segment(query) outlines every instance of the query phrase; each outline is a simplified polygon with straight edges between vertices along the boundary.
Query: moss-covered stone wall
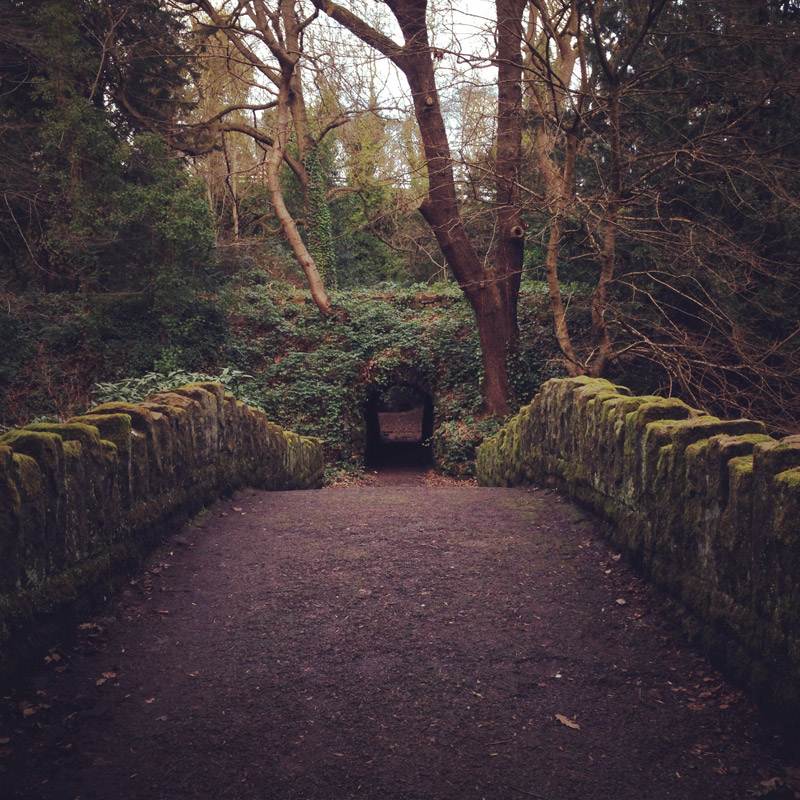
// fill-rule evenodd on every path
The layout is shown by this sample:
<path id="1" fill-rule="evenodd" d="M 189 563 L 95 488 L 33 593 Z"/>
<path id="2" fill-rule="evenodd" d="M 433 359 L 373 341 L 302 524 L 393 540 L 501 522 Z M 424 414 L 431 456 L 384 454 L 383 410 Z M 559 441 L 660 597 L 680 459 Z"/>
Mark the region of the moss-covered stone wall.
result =
<path id="1" fill-rule="evenodd" d="M 10 676 L 36 648 L 50 641 L 65 618 L 97 595 L 112 591 L 155 544 L 193 514 L 222 495 L 244 485 L 267 489 L 315 488 L 321 486 L 324 466 L 321 441 L 287 432 L 269 422 L 263 412 L 244 405 L 215 383 L 200 383 L 152 395 L 139 404 L 108 403 L 63 424 L 35 424 L 0 436 L 0 677 Z"/>
<path id="2" fill-rule="evenodd" d="M 534 400 L 477 451 L 478 480 L 484 485 L 507 486 L 528 482 L 559 487 L 610 520 L 613 540 L 675 601 L 689 632 L 721 669 L 763 701 L 795 721 L 800 717 L 800 435 L 776 440 L 765 434 L 763 424 L 748 420 L 723 421 L 674 399 L 630 396 L 629 390 L 599 379 L 575 378 L 548 380 Z"/>

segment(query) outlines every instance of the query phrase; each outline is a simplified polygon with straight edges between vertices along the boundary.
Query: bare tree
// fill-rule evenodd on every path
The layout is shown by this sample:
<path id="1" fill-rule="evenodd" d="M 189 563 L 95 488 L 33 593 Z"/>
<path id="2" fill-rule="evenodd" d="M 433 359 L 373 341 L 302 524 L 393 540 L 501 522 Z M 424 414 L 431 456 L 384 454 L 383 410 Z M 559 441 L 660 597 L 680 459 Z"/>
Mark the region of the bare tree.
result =
<path id="1" fill-rule="evenodd" d="M 303 17 L 293 0 L 277 0 L 272 6 L 264 0 L 253 0 L 220 7 L 209 0 L 179 0 L 185 9 L 203 13 L 202 23 L 228 40 L 241 62 L 266 82 L 259 87 L 271 97 L 269 101 L 256 106 L 238 104 L 224 108 L 211 118 L 194 126 L 211 134 L 209 146 L 215 146 L 219 135 L 227 131 L 245 133 L 268 148 L 266 172 L 273 207 L 286 237 L 306 276 L 313 299 L 323 313 L 330 313 L 331 305 L 326 289 L 326 276 L 329 284 L 335 283 L 330 230 L 330 218 L 317 148 L 318 143 L 311 133 L 300 64 L 303 54 L 303 37 L 318 12 Z M 307 245 L 287 207 L 280 182 L 279 171 L 284 160 L 291 165 L 300 182 L 305 199 L 309 241 Z M 274 110 L 275 129 L 267 132 L 232 116 L 244 107 L 259 111 Z M 298 157 L 290 158 L 287 150 L 291 120 Z"/>
<path id="2" fill-rule="evenodd" d="M 624 197 L 622 151 L 625 138 L 620 109 L 630 79 L 629 71 L 632 61 L 655 26 L 667 0 L 636 0 L 612 11 L 602 0 L 569 0 L 531 0 L 525 39 L 525 80 L 527 108 L 532 112 L 532 150 L 543 188 L 549 230 L 545 268 L 556 335 L 568 374 L 603 375 L 615 356 L 606 318 L 609 294 L 616 267 L 616 241 L 620 225 L 619 210 Z M 580 353 L 572 338 L 562 298 L 559 270 L 565 223 L 573 215 L 586 226 L 599 268 L 591 302 L 591 334 L 586 353 Z M 598 189 L 578 191 L 579 174 L 577 168 L 578 158 L 593 147 L 604 155 L 592 165 L 599 180 Z M 601 16 L 615 13 L 613 29 Z"/>

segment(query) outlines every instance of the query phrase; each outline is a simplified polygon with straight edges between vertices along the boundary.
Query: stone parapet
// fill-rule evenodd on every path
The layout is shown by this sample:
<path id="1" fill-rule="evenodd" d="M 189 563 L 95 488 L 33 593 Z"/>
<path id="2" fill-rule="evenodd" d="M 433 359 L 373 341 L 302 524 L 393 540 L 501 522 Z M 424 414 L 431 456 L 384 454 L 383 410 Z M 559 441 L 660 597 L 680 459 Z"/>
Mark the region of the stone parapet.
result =
<path id="1" fill-rule="evenodd" d="M 284 431 L 268 421 L 263 411 L 247 407 L 213 383 L 200 383 L 154 394 L 139 404 L 107 403 L 62 424 L 35 424 L 0 436 L 0 677 L 11 675 L 31 654 L 53 639 L 59 625 L 97 595 L 114 590 L 154 545 L 195 513 L 223 495 L 244 486 L 267 489 L 315 489 L 322 484 L 324 466 L 321 441 Z"/>
<path id="2" fill-rule="evenodd" d="M 723 671 L 789 720 L 800 717 L 800 435 L 776 440 L 766 434 L 762 423 L 749 420 L 722 421 L 673 398 L 631 397 L 628 390 L 604 380 L 581 377 L 547 381 L 534 400 L 477 450 L 477 473 L 481 485 L 508 486 L 526 483 L 557 487 L 592 508 L 610 522 L 613 541 L 674 601 L 691 636 Z"/>

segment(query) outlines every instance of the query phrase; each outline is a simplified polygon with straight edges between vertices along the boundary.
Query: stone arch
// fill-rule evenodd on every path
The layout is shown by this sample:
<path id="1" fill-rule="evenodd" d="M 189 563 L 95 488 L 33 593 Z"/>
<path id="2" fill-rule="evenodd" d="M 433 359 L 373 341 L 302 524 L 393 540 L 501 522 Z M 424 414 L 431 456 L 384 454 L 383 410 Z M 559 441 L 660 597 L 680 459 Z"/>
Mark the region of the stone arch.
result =
<path id="1" fill-rule="evenodd" d="M 380 387 L 374 385 L 369 389 L 364 409 L 365 429 L 364 458 L 366 466 L 418 466 L 429 465 L 432 461 L 432 448 L 431 443 L 434 425 L 434 398 L 425 383 L 416 381 L 411 377 L 397 375 L 384 386 Z"/>

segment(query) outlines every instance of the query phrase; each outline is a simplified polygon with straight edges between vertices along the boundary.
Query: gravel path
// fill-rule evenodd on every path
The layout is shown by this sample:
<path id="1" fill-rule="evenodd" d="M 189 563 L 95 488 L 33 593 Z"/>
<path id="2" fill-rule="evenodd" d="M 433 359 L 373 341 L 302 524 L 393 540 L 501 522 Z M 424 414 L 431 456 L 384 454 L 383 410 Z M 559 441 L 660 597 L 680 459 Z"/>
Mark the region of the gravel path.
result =
<path id="1" fill-rule="evenodd" d="M 0 709 L 0 797 L 49 800 L 172 800 L 178 798 L 252 800 L 449 800 L 718 799 L 795 797 L 783 782 L 797 776 L 784 749 L 745 699 L 690 650 L 648 590 L 604 543 L 591 519 L 557 495 L 542 490 L 380 485 L 309 492 L 245 492 L 216 506 L 171 540 L 127 589 L 80 627 L 78 643 L 54 649 L 40 674 L 5 698 Z"/>

